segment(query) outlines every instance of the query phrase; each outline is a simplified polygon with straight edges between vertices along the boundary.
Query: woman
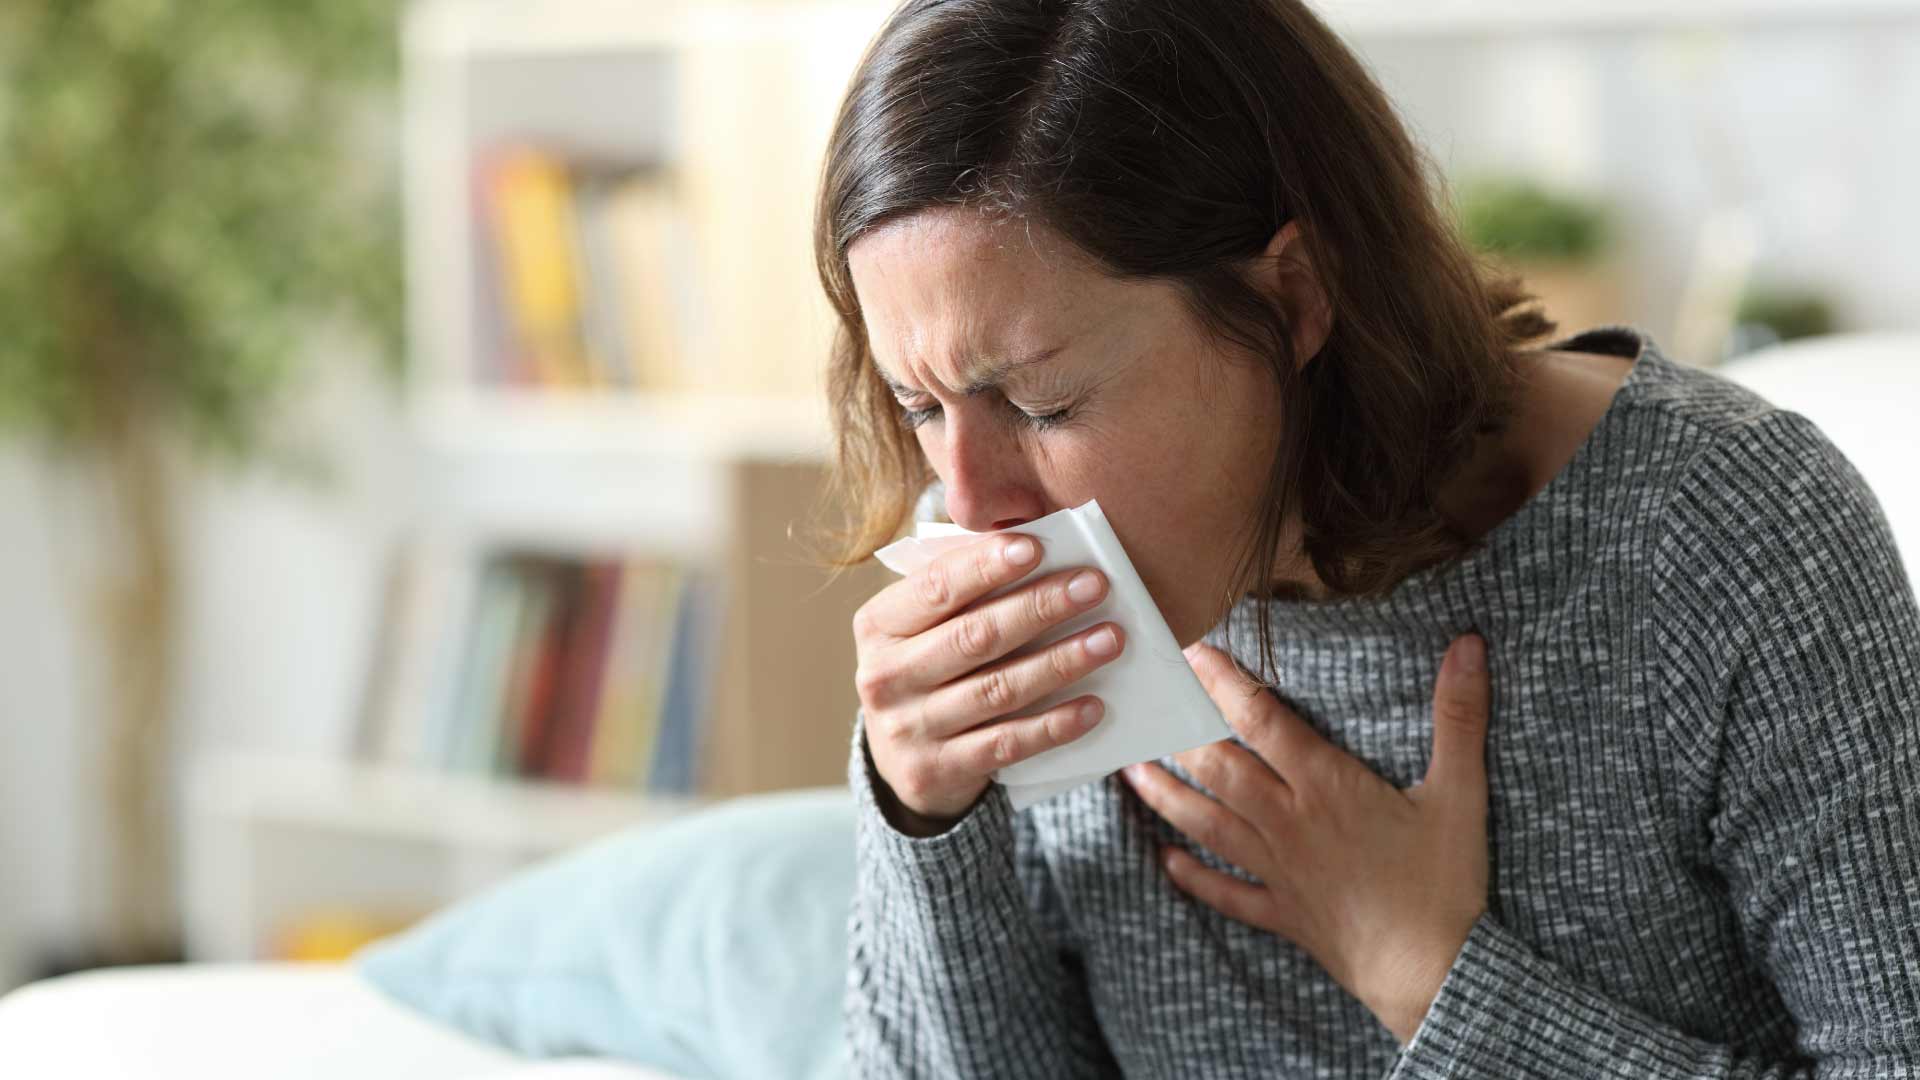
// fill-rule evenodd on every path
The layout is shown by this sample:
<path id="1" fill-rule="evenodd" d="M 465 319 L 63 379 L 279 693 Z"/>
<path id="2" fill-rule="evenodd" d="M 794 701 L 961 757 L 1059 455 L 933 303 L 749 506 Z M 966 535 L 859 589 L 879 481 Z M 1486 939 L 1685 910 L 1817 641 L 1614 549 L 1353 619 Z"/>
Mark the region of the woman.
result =
<path id="1" fill-rule="evenodd" d="M 831 143 L 818 222 L 819 268 L 844 325 L 831 372 L 849 563 L 866 557 L 919 512 L 998 532 L 879 592 L 855 617 L 861 701 L 849 772 L 861 809 L 847 1013 L 859 1074 L 881 1076 L 1888 1076 L 1920 1068 L 1920 616 L 1873 495 L 1817 429 L 1716 377 L 1675 363 L 1632 327 L 1608 327 L 1544 344 L 1555 327 L 1461 251 L 1400 122 L 1353 56 L 1296 0 L 907 0 L 881 31 L 854 79 Z M 1028 706 L 1126 650 L 1110 625 L 1016 660 L 1007 654 L 1104 595 L 1097 572 L 1024 580 L 1037 555 L 1017 526 L 1096 496 L 1236 737 L 1013 811 L 991 771 L 1080 736 L 1100 719 L 1086 695 L 1036 715 Z"/>

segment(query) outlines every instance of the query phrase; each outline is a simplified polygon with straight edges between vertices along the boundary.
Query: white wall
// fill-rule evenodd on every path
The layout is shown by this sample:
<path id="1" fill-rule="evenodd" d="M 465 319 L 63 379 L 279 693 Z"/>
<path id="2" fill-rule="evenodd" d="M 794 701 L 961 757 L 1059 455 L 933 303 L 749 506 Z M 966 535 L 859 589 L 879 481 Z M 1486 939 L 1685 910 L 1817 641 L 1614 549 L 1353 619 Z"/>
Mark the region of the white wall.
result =
<path id="1" fill-rule="evenodd" d="M 336 353 L 317 365 L 312 384 L 293 396 L 300 406 L 287 433 L 325 448 L 339 469 L 338 486 L 315 491 L 261 474 L 206 477 L 191 485 L 176 514 L 181 550 L 177 708 L 183 745 L 233 746 L 301 753 L 336 753 L 350 733 L 379 597 L 385 547 L 403 512 L 408 461 L 390 394 L 360 357 Z M 103 823 L 90 795 L 101 694 L 102 657 L 97 637 L 80 622 L 85 595 L 102 559 L 97 513 L 85 487 L 85 473 L 16 443 L 0 451 L 0 745 L 0 988 L 11 984 L 40 950 L 87 937 L 104 917 Z"/>
<path id="2" fill-rule="evenodd" d="M 1904 21 L 1869 21 L 1851 25 L 1755 27 L 1730 33 L 1614 31 L 1575 38 L 1483 37 L 1370 40 L 1356 43 L 1427 147 L 1447 170 L 1507 166 L 1603 195 L 1618 204 L 1633 241 L 1624 253 L 1636 281 L 1630 294 L 1657 338 L 1669 334 L 1681 284 L 1695 254 L 1696 228 L 1706 210 L 1721 203 L 1750 202 L 1762 229 L 1759 271 L 1793 284 L 1820 284 L 1841 299 L 1840 317 L 1853 328 L 1920 329 L 1920 217 L 1913 195 L 1920 184 L 1920 16 Z"/>

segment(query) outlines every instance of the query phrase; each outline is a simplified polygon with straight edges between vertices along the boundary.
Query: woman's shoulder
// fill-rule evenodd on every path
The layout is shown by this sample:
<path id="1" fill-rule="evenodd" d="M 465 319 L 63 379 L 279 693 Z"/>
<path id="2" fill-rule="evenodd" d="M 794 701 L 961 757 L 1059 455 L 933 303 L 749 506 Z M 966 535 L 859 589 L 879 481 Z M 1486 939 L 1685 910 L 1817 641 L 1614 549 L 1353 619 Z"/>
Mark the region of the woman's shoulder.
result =
<path id="1" fill-rule="evenodd" d="M 1883 508 L 1862 474 L 1815 422 L 1714 371 L 1677 363 L 1650 342 L 1635 374 L 1632 406 L 1640 415 L 1636 430 L 1653 457 L 1666 460 L 1653 561 L 1667 599 L 1684 604 L 1706 620 L 1727 627 L 1775 624 L 1798 606 L 1837 602 L 1855 590 L 1836 588 L 1830 578 L 1837 573 L 1897 592 L 1911 592 Z"/>
<path id="2" fill-rule="evenodd" d="M 1718 524 L 1735 527 L 1791 522 L 1812 526 L 1827 520 L 1818 513 L 1845 503 L 1873 502 L 1873 493 L 1845 455 L 1813 421 L 1717 371 L 1672 359 L 1649 334 L 1629 326 L 1608 326 L 1566 340 L 1605 353 L 1635 345 L 1635 365 L 1616 400 L 1617 437 L 1626 440 L 1634 468 L 1657 482 L 1667 521 L 1682 518 L 1693 529 Z"/>
<path id="3" fill-rule="evenodd" d="M 1665 435 L 1677 449 L 1697 452 L 1727 437 L 1737 438 L 1745 430 L 1791 413 L 1718 371 L 1670 356 L 1649 333 L 1629 326 L 1608 326 L 1574 337 L 1570 342 L 1589 344 L 1630 341 L 1637 345 L 1636 363 L 1622 394 L 1632 411 L 1667 422 L 1674 429 Z"/>

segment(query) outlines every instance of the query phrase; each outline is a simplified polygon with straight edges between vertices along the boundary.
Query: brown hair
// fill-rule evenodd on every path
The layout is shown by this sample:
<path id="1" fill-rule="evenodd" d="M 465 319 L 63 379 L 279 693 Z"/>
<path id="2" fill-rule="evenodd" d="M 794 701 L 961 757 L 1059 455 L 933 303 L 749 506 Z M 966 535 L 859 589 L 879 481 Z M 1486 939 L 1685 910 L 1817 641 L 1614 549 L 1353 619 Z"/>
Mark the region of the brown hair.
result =
<path id="1" fill-rule="evenodd" d="M 1475 544 L 1440 516 L 1435 499 L 1481 433 L 1500 430 L 1512 414 L 1520 355 L 1555 329 L 1515 279 L 1499 277 L 1469 251 L 1436 201 L 1428 166 L 1382 91 L 1352 52 L 1300 0 L 906 0 L 888 19 L 855 72 L 830 141 L 816 216 L 816 264 L 839 321 L 828 380 L 836 453 L 829 496 L 847 517 L 830 562 L 843 567 L 861 562 L 905 527 L 916 495 L 933 477 L 896 403 L 875 372 L 848 264 L 850 244 L 875 227 L 932 207 L 973 206 L 1047 226 L 1118 278 L 1154 278 L 1178 285 L 1192 313 L 1215 338 L 1268 361 L 1279 381 L 1283 425 L 1261 511 L 1250 527 L 1224 605 L 1244 594 L 1301 599 L 1299 591 L 1272 585 L 1285 520 L 1298 511 L 1304 555 L 1336 596 L 1380 595 L 1413 571 L 1463 555 Z M 1282 226 L 1296 217 L 1333 312 L 1330 336 L 1304 369 L 1292 357 L 1289 316 L 1244 274 Z M 1265 620 L 1259 620 L 1262 656 L 1272 659 Z"/>

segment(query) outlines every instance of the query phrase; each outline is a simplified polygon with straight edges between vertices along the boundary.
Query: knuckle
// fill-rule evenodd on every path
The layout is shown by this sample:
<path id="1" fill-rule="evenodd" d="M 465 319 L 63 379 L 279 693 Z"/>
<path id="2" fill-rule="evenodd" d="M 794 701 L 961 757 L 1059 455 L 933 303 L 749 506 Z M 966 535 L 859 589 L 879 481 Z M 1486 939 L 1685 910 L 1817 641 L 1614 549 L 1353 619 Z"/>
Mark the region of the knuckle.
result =
<path id="1" fill-rule="evenodd" d="M 1059 683 L 1071 682 L 1080 672 L 1082 651 L 1076 642 L 1064 642 L 1046 651 L 1046 661 L 1053 675 Z"/>
<path id="2" fill-rule="evenodd" d="M 997 625 L 983 612 L 973 612 L 956 621 L 953 638 L 954 648 L 961 659 L 969 661 L 982 661 L 994 655 L 1000 635 Z"/>
<path id="3" fill-rule="evenodd" d="M 1016 690 L 1004 667 L 982 673 L 977 685 L 978 701 L 990 714 L 996 716 L 1011 709 L 1017 701 Z"/>
<path id="4" fill-rule="evenodd" d="M 1020 744 L 1016 733 L 1010 725 L 1002 725 L 993 735 L 989 744 L 991 756 L 996 765 L 1001 766 L 1012 764 L 1019 759 Z"/>
<path id="5" fill-rule="evenodd" d="M 903 744 L 911 740 L 915 730 L 906 715 L 899 710 L 892 710 L 882 715 L 877 726 L 883 741 L 894 744 Z"/>
<path id="6" fill-rule="evenodd" d="M 941 563 L 936 562 L 926 567 L 922 574 L 918 577 L 916 585 L 917 594 L 922 603 L 931 608 L 944 608 L 948 603 L 952 594 L 948 573 Z"/>
<path id="7" fill-rule="evenodd" d="M 856 690 L 863 703 L 870 704 L 879 702 L 885 699 L 893 687 L 894 677 L 892 673 L 875 665 L 863 663 L 856 668 L 854 680 Z"/>
<path id="8" fill-rule="evenodd" d="M 976 580 L 983 584 L 992 583 L 996 578 L 996 574 L 1002 564 L 996 555 L 992 544 L 975 544 L 970 556 L 970 568 Z"/>
<path id="9" fill-rule="evenodd" d="M 912 798 L 919 798 L 934 790 L 937 783 L 937 771 L 931 763 L 921 758 L 917 758 L 903 767 L 896 789 L 896 794 Z"/>
<path id="10" fill-rule="evenodd" d="M 1064 588 L 1055 586 L 1028 590 L 1026 597 L 1027 613 L 1034 623 L 1041 625 L 1050 625 L 1063 616 L 1068 608 Z"/>

